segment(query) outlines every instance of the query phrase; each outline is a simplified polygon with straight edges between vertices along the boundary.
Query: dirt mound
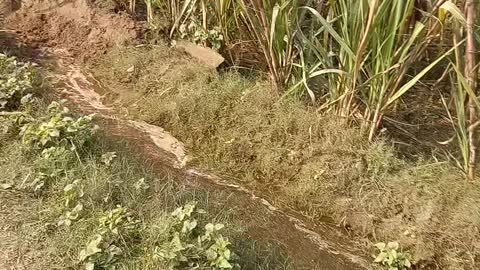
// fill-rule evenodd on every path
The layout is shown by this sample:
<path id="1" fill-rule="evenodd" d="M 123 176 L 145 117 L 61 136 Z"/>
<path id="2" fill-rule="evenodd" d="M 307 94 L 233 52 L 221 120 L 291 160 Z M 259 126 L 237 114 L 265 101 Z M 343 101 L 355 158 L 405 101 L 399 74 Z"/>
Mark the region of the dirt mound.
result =
<path id="1" fill-rule="evenodd" d="M 13 15 L 8 18 L 6 23 L 9 28 L 17 30 L 18 34 L 17 38 L 22 41 L 32 46 L 41 47 L 54 47 L 66 49 L 71 55 L 82 60 L 105 52 L 107 48 L 117 45 L 133 42 L 142 36 L 144 28 L 143 24 L 134 21 L 125 14 L 114 14 L 106 11 L 93 8 L 91 3 L 86 0 L 60 1 L 49 1 L 33 0 L 24 2 L 22 7 Z"/>

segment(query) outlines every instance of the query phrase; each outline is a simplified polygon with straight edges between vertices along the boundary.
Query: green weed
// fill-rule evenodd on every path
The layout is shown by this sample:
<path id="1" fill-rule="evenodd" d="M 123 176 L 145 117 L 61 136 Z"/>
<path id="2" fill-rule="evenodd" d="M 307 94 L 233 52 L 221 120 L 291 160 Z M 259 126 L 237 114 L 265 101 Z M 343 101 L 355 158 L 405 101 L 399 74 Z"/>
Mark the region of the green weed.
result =
<path id="1" fill-rule="evenodd" d="M 81 250 L 79 256 L 79 261 L 85 264 L 86 270 L 92 270 L 96 268 L 105 269 L 114 269 L 119 256 L 123 254 L 122 250 L 119 246 L 121 241 L 125 241 L 125 239 L 129 237 L 129 234 L 137 229 L 140 222 L 132 217 L 134 216 L 125 208 L 121 206 L 117 206 L 116 208 L 108 211 L 100 216 L 99 221 L 99 226 L 93 239 L 87 244 L 86 248 Z"/>
<path id="2" fill-rule="evenodd" d="M 14 110 L 19 107 L 23 98 L 25 103 L 25 97 L 29 97 L 29 93 L 31 95 L 37 85 L 38 87 L 38 76 L 32 64 L 19 62 L 15 57 L 10 57 L 0 53 L 0 111 L 7 110 Z"/>
<path id="3" fill-rule="evenodd" d="M 172 181 L 170 172 L 164 172 L 159 175 L 152 173 L 145 162 L 124 158 L 132 155 L 129 150 L 116 146 L 115 152 L 97 132 L 91 116 L 76 117 L 61 104 L 54 102 L 44 110 L 40 105 L 19 113 L 29 116 L 29 120 L 16 122 L 22 131 L 0 141 L 0 188 L 14 189 L 28 194 L 32 192 L 39 197 L 39 213 L 31 216 L 33 227 L 27 228 L 32 237 L 40 239 L 49 253 L 43 259 L 50 265 L 59 265 L 63 268 L 77 268 L 82 265 L 89 269 L 128 269 L 132 265 L 133 269 L 156 269 L 176 264 L 201 265 L 208 269 L 229 269 L 237 266 L 232 250 L 236 248 L 234 241 L 230 242 L 219 231 L 223 225 L 217 224 L 217 220 L 232 214 L 221 207 L 211 208 L 212 213 L 204 213 L 205 226 L 192 226 L 198 221 L 186 210 L 189 206 L 177 208 L 191 200 L 199 201 L 206 207 L 211 199 L 209 193 L 179 185 L 180 181 Z M 186 249 L 175 249 L 175 258 L 160 256 L 172 251 L 166 247 L 175 243 L 175 234 L 180 236 Z M 275 265 L 276 259 L 263 260 L 258 256 L 253 260 L 244 259 L 247 264 Z M 236 239 L 243 239 L 243 231 L 238 223 L 233 230 L 225 230 L 225 234 L 235 235 Z M 172 225 L 163 235 L 157 228 L 161 223 L 155 223 L 168 216 L 162 223 Z M 240 254 L 256 255 L 253 245 L 240 249 Z M 219 198 L 229 198 L 224 194 L 218 194 Z M 166 212 L 176 208 L 171 216 Z M 24 241 L 35 241 L 29 237 Z M 0 121 L 1 125 L 11 123 Z M 282 265 L 289 264 L 282 260 Z M 191 225 L 184 228 L 187 223 Z"/>
<path id="4" fill-rule="evenodd" d="M 222 224 L 215 224 L 209 223 L 205 225 L 204 229 L 201 228 L 198 219 L 199 214 L 206 213 L 202 210 L 196 209 L 196 203 L 189 203 L 184 206 L 177 209 L 171 213 L 171 218 L 167 222 L 170 228 L 166 231 L 167 235 L 167 241 L 155 247 L 153 254 L 154 258 L 164 263 L 169 269 L 200 268 L 205 268 L 214 270 L 219 269 L 241 269 L 238 264 L 232 263 L 236 256 L 230 249 L 231 243 L 218 232 L 225 226 Z"/>
<path id="5" fill-rule="evenodd" d="M 69 109 L 56 102 L 52 102 L 47 109 L 47 114 L 35 121 L 26 124 L 22 127 L 21 134 L 24 143 L 35 149 L 43 149 L 54 146 L 55 147 L 65 147 L 74 150 L 78 147 L 81 147 L 91 136 L 95 132 L 97 128 L 92 122 L 93 115 L 86 116 L 82 116 L 76 119 L 70 116 L 69 115 Z"/>
<path id="6" fill-rule="evenodd" d="M 375 262 L 388 267 L 389 270 L 405 270 L 411 268 L 411 263 L 409 259 L 409 254 L 400 250 L 398 242 L 389 242 L 388 244 L 382 243 L 378 243 L 374 245 L 379 251 L 378 255 L 374 256 L 375 258 L 374 262 Z"/>

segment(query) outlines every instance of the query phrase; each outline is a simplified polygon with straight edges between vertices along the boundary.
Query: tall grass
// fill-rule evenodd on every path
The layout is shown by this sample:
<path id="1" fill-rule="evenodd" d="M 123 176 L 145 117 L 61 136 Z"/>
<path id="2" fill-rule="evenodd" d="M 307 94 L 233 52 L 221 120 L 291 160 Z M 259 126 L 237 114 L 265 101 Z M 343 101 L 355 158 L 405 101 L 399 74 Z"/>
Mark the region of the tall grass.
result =
<path id="1" fill-rule="evenodd" d="M 454 131 L 459 154 L 451 153 L 450 155 L 456 162 L 458 167 L 462 168 L 465 173 L 471 180 L 475 179 L 477 158 L 477 144 L 478 138 L 476 134 L 476 130 L 480 124 L 478 120 L 478 112 L 480 109 L 477 90 L 478 63 L 476 57 L 475 24 L 478 11 L 475 6 L 475 2 L 465 1 L 465 16 L 461 12 L 453 2 L 446 2 L 442 7 L 451 11 L 455 18 L 451 26 L 452 36 L 452 40 L 455 50 L 455 57 L 452 57 L 451 63 L 446 69 L 450 74 L 452 108 L 451 109 L 443 97 L 443 102 Z M 465 44 L 461 43 L 466 40 Z"/>
<path id="2" fill-rule="evenodd" d="M 238 0 L 241 10 L 241 15 L 242 21 L 252 34 L 252 38 L 256 40 L 262 51 L 272 79 L 275 88 L 279 91 L 283 90 L 289 81 L 296 53 L 294 40 L 296 31 L 299 24 L 299 5 L 297 0 Z"/>
<path id="3" fill-rule="evenodd" d="M 361 0 L 357 1 L 341 0 L 329 1 L 324 10 L 318 10 L 308 3 L 295 1 L 239 0 L 242 10 L 242 21 L 247 24 L 262 51 L 275 87 L 280 91 L 288 88 L 287 93 L 305 91 L 313 101 L 319 100 L 320 109 L 331 110 L 342 116 L 360 118 L 371 141 L 374 137 L 385 113 L 430 70 L 449 54 L 453 49 L 438 55 L 436 59 L 409 80 L 404 79 L 410 67 L 421 59 L 422 53 L 428 44 L 438 36 L 438 24 L 434 23 L 438 19 L 430 13 L 418 21 L 414 20 L 418 12 L 415 0 L 398 1 L 394 0 L 377 1 Z M 439 7 L 432 4 L 432 9 L 424 12 L 434 12 Z"/>
<path id="4" fill-rule="evenodd" d="M 374 140 L 385 114 L 391 112 L 399 100 L 409 91 L 431 70 L 454 51 L 461 50 L 465 44 L 460 38 L 454 42 L 445 42 L 452 47 L 435 51 L 435 55 L 426 65 L 423 57 L 430 46 L 441 39 L 454 40 L 451 35 L 452 21 L 464 28 L 467 21 L 456 0 L 433 0 L 429 1 L 407 0 L 340 0 L 320 1 L 296 0 L 167 0 L 172 24 L 170 35 L 174 35 L 180 25 L 193 17 L 200 18 L 205 30 L 217 26 L 225 36 L 225 47 L 232 48 L 229 43 L 242 38 L 255 43 L 262 55 L 273 85 L 280 95 L 307 95 L 321 111 L 331 111 L 350 120 L 359 121 L 370 141 Z M 475 68 L 474 64 L 466 76 L 463 69 L 458 67 L 471 89 L 477 79 L 471 77 Z M 421 70 L 411 75 L 411 66 L 423 66 Z M 461 93 L 455 92 L 456 99 L 469 98 Z M 463 117 L 459 106 L 455 112 Z M 476 115 L 470 108 L 469 118 Z"/>
<path id="5" fill-rule="evenodd" d="M 324 87 L 320 86 L 317 92 L 325 96 L 327 108 L 335 110 L 338 114 L 346 117 L 357 116 L 361 117 L 368 133 L 369 140 L 373 140 L 385 112 L 408 91 L 431 69 L 453 50 L 440 55 L 426 67 L 409 80 L 405 80 L 405 74 L 411 66 L 421 59 L 421 51 L 433 38 L 435 32 L 428 28 L 432 19 L 426 17 L 421 21 L 412 22 L 415 10 L 415 0 L 397 1 L 393 0 L 377 1 L 360 0 L 356 1 L 338 0 L 332 1 L 326 16 L 322 16 L 320 12 L 310 7 L 306 7 L 316 20 L 310 30 L 309 34 L 304 36 L 304 43 L 309 45 L 308 58 L 302 61 L 310 63 L 306 66 L 314 67 L 309 74 L 318 74 L 322 70 L 334 70 L 335 75 L 328 73 L 323 81 L 329 81 Z M 302 63 L 302 68 L 306 65 Z"/>

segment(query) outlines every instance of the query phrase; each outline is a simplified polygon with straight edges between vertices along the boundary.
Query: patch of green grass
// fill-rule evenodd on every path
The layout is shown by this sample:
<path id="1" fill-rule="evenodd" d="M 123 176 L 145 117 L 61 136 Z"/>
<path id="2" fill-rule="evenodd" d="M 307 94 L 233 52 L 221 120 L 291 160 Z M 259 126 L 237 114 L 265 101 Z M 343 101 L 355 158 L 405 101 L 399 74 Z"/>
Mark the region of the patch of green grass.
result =
<path id="1" fill-rule="evenodd" d="M 270 243 L 268 239 L 255 242 L 248 235 L 248 229 L 253 226 L 255 221 L 242 218 L 243 208 L 232 203 L 232 193 L 227 191 L 212 191 L 206 188 L 190 186 L 182 178 L 188 176 L 172 169 L 156 170 L 140 158 L 132 158 L 132 146 L 125 146 L 127 142 L 115 143 L 108 139 L 108 132 L 99 134 L 98 127 L 92 123 L 93 116 L 82 116 L 71 112 L 61 103 L 53 102 L 48 106 L 28 93 L 19 93 L 24 96 L 6 96 L 5 102 L 13 102 L 11 107 L 1 107 L 0 125 L 0 185 L 2 208 L 18 208 L 18 214 L 22 216 L 23 225 L 16 229 L 16 220 L 2 221 L 1 226 L 10 229 L 22 241 L 1 248 L 13 249 L 26 245 L 33 245 L 43 257 L 37 264 L 64 268 L 109 269 L 115 265 L 119 269 L 178 269 L 184 266 L 214 269 L 233 269 L 237 263 L 243 264 L 243 269 L 289 269 L 291 263 L 280 247 Z M 10 204 L 34 202 L 38 211 L 34 212 L 29 208 Z M 188 206 L 196 205 L 201 211 L 194 217 Z M 17 195 L 21 199 L 8 202 L 3 199 Z M 239 257 L 231 255 L 232 248 Z M 28 103 L 23 101 L 28 96 Z"/>
<path id="2" fill-rule="evenodd" d="M 101 61 L 92 66 L 106 84 L 114 84 L 124 77 L 105 72 L 108 66 L 116 70 L 126 70 L 136 62 L 138 67 L 135 80 L 124 82 L 126 88 L 135 89 L 142 93 L 136 102 L 125 104 L 122 109 L 131 117 L 161 126 L 185 143 L 193 157 L 193 165 L 237 180 L 260 191 L 280 205 L 298 210 L 315 221 L 327 216 L 357 235 L 374 243 L 384 241 L 399 241 L 402 246 L 410 250 L 417 265 L 439 264 L 446 269 L 476 267 L 474 257 L 480 255 L 480 250 L 476 248 L 480 240 L 472 230 L 480 225 L 480 194 L 477 184 L 465 184 L 462 173 L 445 162 L 441 162 L 428 158 L 414 162 L 399 159 L 390 143 L 382 138 L 370 143 L 359 129 L 345 124 L 341 118 L 323 114 L 299 101 L 279 98 L 267 83 L 249 80 L 235 73 L 217 74 L 182 58 L 177 59 L 177 53 L 164 46 L 138 49 L 122 48 L 113 50 Z"/>
<path id="3" fill-rule="evenodd" d="M 30 217 L 36 224 L 31 232 L 35 235 L 24 240 L 28 242 L 40 238 L 48 249 L 48 255 L 45 259 L 63 267 L 78 267 L 78 254 L 93 236 L 98 225 L 98 219 L 101 212 L 119 205 L 126 206 L 141 222 L 141 233 L 124 247 L 127 252 L 119 263 L 121 269 L 157 269 L 159 265 L 153 262 L 151 256 L 154 246 L 162 236 L 160 228 L 166 226 L 164 217 L 171 211 L 191 201 L 198 201 L 199 207 L 208 210 L 202 220 L 226 224 L 227 229 L 224 233 L 234 244 L 234 249 L 241 259 L 242 269 L 294 269 L 289 259 L 276 245 L 265 242 L 257 242 L 246 233 L 250 221 L 242 220 L 240 211 L 235 207 L 225 207 L 232 199 L 228 192 L 213 192 L 185 185 L 174 172 L 155 173 L 146 162 L 126 157 L 132 154 L 128 148 L 113 147 L 117 152 L 118 158 L 113 159 L 111 164 L 107 165 L 101 162 L 101 154 L 112 150 L 112 145 L 106 138 L 99 134 L 89 144 L 88 148 L 83 149 L 81 162 L 74 158 L 62 165 L 66 176 L 57 178 L 43 195 L 39 204 L 39 215 Z M 14 189 L 35 170 L 35 154 L 26 150 L 23 144 L 16 139 L 12 138 L 0 145 L 0 182 L 14 184 Z M 64 209 L 63 204 L 63 188 L 74 179 L 82 179 L 84 186 L 84 212 L 78 220 L 68 227 L 55 226 Z M 144 178 L 144 187 L 139 189 L 137 183 Z"/>

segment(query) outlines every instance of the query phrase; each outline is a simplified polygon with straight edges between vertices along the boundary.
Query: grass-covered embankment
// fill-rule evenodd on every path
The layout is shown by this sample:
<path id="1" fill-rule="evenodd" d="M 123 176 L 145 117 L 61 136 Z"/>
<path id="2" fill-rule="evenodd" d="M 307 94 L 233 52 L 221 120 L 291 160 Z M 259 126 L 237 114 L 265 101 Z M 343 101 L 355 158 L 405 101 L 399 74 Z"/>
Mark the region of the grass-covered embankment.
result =
<path id="1" fill-rule="evenodd" d="M 244 269 L 294 269 L 289 261 L 275 245 L 252 239 L 246 232 L 250 221 L 241 219 L 242 211 L 235 207 L 225 207 L 232 199 L 228 192 L 215 192 L 187 185 L 172 171 L 154 171 L 147 162 L 135 157 L 128 145 L 128 141 L 112 143 L 107 131 L 99 130 L 91 116 L 82 116 L 68 110 L 62 103 L 54 102 L 47 106 L 40 90 L 49 86 L 40 83 L 40 74 L 31 66 L 0 54 L 0 135 L 0 196 L 2 218 L 0 224 L 3 229 L 0 234 L 2 254 L 0 266 L 6 268 L 23 266 L 31 269 L 174 269 L 199 266 L 208 269 L 236 269 L 238 264 Z"/>
<path id="2" fill-rule="evenodd" d="M 125 107 L 120 111 L 131 117 L 161 126 L 185 143 L 194 157 L 192 164 L 240 181 L 265 193 L 278 204 L 300 211 L 314 220 L 327 216 L 359 236 L 372 242 L 396 240 L 411 253 L 417 266 L 428 265 L 448 269 L 473 269 L 479 266 L 474 258 L 480 254 L 480 239 L 475 232 L 480 225 L 480 193 L 476 184 L 466 184 L 462 173 L 446 162 L 441 162 L 429 157 L 419 158 L 414 162 L 399 159 L 389 141 L 381 138 L 371 143 L 357 127 L 344 124 L 342 119 L 323 113 L 298 101 L 277 97 L 267 83 L 248 79 L 231 72 L 219 74 L 203 67 L 184 55 L 162 45 L 152 48 L 117 48 L 92 65 L 96 75 L 115 95 L 119 95 Z"/>

